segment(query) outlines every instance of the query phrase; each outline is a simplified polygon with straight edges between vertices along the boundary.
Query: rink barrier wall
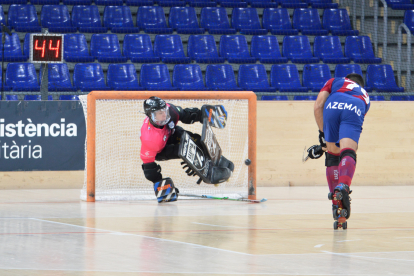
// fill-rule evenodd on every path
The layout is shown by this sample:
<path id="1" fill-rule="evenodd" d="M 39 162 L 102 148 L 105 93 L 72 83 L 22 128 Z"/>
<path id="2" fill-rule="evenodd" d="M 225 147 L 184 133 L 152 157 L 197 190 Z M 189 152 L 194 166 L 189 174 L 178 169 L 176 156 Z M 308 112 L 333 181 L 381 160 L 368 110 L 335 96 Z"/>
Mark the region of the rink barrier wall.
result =
<path id="1" fill-rule="evenodd" d="M 303 101 L 258 101 L 257 106 L 257 186 L 315 186 L 326 185 L 324 157 L 317 160 L 310 160 L 303 164 L 301 159 L 304 148 L 318 143 L 318 132 L 313 114 L 313 102 Z M 366 116 L 359 145 L 356 170 L 352 185 L 414 185 L 414 102 L 386 102 L 372 102 L 370 110 Z M 31 172 L 0 172 L 0 189 L 27 189 L 66 188 L 82 188 L 84 177 L 83 171 L 33 171 Z"/>

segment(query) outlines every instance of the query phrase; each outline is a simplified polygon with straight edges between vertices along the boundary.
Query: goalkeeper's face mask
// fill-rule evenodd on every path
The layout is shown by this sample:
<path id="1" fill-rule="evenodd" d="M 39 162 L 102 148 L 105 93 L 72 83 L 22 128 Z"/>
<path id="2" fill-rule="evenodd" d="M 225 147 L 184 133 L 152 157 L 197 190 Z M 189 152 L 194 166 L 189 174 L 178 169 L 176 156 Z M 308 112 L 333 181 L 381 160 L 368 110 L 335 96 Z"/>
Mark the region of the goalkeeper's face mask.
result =
<path id="1" fill-rule="evenodd" d="M 165 107 L 165 108 L 155 111 L 151 113 L 151 118 L 152 122 L 158 126 L 163 126 L 168 123 L 171 118 L 168 106 Z"/>

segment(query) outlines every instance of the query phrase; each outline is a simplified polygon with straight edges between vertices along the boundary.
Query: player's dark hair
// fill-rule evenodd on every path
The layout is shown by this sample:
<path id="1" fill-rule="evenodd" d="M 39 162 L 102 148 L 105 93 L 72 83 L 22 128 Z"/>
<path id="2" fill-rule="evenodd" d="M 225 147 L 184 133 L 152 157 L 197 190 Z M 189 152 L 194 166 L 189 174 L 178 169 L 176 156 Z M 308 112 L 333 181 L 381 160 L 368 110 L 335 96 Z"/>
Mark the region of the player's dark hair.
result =
<path id="1" fill-rule="evenodd" d="M 363 77 L 359 74 L 355 73 L 350 73 L 352 74 L 349 74 L 345 77 L 355 82 L 361 86 L 363 89 L 364 85 L 364 81 Z"/>

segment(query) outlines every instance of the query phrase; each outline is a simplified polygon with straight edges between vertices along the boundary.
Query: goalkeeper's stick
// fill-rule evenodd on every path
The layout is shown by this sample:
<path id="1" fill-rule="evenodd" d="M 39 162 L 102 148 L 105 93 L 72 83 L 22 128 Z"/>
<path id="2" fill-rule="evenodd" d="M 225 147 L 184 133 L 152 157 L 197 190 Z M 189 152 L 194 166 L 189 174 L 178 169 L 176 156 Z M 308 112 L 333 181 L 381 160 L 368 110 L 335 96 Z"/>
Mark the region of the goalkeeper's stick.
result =
<path id="1" fill-rule="evenodd" d="M 226 197 L 218 197 L 206 195 L 202 195 L 186 194 L 178 194 L 181 196 L 192 197 L 203 198 L 220 200 L 224 200 L 241 201 L 255 203 L 259 203 L 267 201 L 266 197 L 260 200 L 254 200 L 243 198 L 238 199 Z"/>

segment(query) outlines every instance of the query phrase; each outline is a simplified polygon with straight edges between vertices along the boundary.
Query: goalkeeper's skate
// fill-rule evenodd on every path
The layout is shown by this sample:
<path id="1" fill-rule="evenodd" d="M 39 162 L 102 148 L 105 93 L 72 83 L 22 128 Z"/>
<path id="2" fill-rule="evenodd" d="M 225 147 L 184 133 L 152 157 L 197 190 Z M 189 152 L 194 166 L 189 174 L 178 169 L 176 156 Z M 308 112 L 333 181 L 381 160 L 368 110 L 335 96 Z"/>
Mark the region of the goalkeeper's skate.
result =
<path id="1" fill-rule="evenodd" d="M 353 192 L 349 190 L 349 186 L 345 184 L 341 183 L 334 188 L 334 193 L 329 193 L 328 196 L 329 200 L 336 200 L 338 205 L 333 205 L 332 208 L 334 221 L 334 229 L 336 230 L 339 228 L 347 229 L 347 220 L 350 216 L 351 208 L 350 204 L 351 198 L 348 196 Z"/>

